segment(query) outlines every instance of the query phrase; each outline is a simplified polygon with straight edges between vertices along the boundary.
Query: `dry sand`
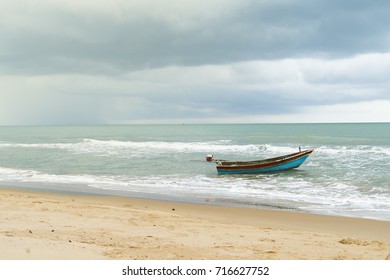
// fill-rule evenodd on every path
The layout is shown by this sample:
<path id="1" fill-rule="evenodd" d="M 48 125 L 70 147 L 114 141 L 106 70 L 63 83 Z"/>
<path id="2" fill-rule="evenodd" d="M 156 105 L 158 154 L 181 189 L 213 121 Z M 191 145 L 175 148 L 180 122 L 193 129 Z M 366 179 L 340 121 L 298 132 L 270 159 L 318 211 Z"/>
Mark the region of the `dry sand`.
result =
<path id="1" fill-rule="evenodd" d="M 116 197 L 65 195 L 4 189 L 0 189 L 0 259 L 156 259 L 244 259 L 291 260 L 343 259 L 384 260 L 390 251 L 390 222 L 340 217 L 324 216 L 290 212 L 188 204 Z"/>

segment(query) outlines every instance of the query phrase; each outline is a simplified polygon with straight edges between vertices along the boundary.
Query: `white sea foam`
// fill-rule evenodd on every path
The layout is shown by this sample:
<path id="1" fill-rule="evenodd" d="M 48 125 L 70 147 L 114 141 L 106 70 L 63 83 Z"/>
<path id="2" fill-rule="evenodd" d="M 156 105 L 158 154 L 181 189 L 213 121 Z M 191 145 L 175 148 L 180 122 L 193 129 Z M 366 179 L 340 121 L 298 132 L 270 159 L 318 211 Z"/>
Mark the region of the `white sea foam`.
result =
<path id="1" fill-rule="evenodd" d="M 156 153 L 182 152 L 187 153 L 199 152 L 206 153 L 230 153 L 237 154 L 244 153 L 249 155 L 262 153 L 269 154 L 279 154 L 292 153 L 297 151 L 299 147 L 290 145 L 289 146 L 265 144 L 258 145 L 254 144 L 235 144 L 228 140 L 224 140 L 205 142 L 174 142 L 152 141 L 139 142 L 133 141 L 104 140 L 88 139 L 82 140 L 84 141 L 73 143 L 0 143 L 0 148 L 28 148 L 57 149 L 66 150 L 78 153 L 96 153 L 102 155 L 109 155 L 121 153 L 125 151 L 130 151 L 141 154 Z M 315 148 L 315 152 L 321 155 L 334 156 L 359 155 L 363 156 L 367 154 L 381 156 L 390 156 L 390 147 L 360 145 L 355 146 L 330 146 L 308 147 L 301 148 Z"/>
<path id="2" fill-rule="evenodd" d="M 201 201 L 227 201 L 234 203 L 263 206 L 288 207 L 316 213 L 354 216 L 390 220 L 390 213 L 389 208 L 390 194 L 376 191 L 368 192 L 362 192 L 357 186 L 335 181 L 320 184 L 298 178 L 286 180 L 277 175 L 272 174 L 268 175 L 232 177 L 227 176 L 183 175 L 178 174 L 166 175 L 135 176 L 129 175 L 112 176 L 92 175 L 65 175 L 49 174 L 33 170 L 29 170 L 6 168 L 0 168 L 0 181 L 4 183 L 11 182 L 17 182 L 25 184 L 44 183 L 54 185 L 58 184 L 57 188 L 62 188 L 66 191 L 67 185 L 72 186 L 78 185 L 81 190 L 84 186 L 105 191 L 109 194 L 113 191 L 120 191 L 130 196 L 135 193 L 151 194 L 157 197 L 161 196 L 172 199 L 180 197 L 184 199 L 197 199 Z"/>
<path id="3" fill-rule="evenodd" d="M 232 144 L 230 140 L 224 140 L 205 142 L 172 142 L 150 141 L 143 142 L 129 141 L 105 140 L 85 139 L 81 142 L 73 143 L 34 143 L 30 144 L 18 143 L 0 143 L 0 148 L 51 149 L 55 149 L 66 150 L 71 152 L 84 154 L 88 153 L 103 156 L 119 155 L 128 156 L 144 156 L 148 154 L 175 153 L 196 153 L 231 154 L 261 156 L 274 155 L 286 153 L 292 153 L 298 151 L 298 147 L 278 146 L 266 144 L 262 145 L 250 144 Z"/>
<path id="4" fill-rule="evenodd" d="M 0 143 L 0 148 L 30 148 L 53 149 L 59 149 L 85 153 L 113 153 L 128 150 L 134 150 L 146 153 L 165 152 L 203 152 L 226 153 L 245 153 L 250 154 L 263 152 L 270 153 L 290 153 L 298 151 L 298 147 L 290 145 L 289 146 L 265 144 L 258 145 L 254 144 L 235 144 L 228 140 L 224 140 L 205 142 L 174 142 L 152 141 L 139 142 L 133 141 L 104 140 L 88 139 L 82 140 L 84 141 L 72 143 Z M 390 147 L 371 146 L 363 145 L 355 146 L 330 146 L 308 147 L 301 148 L 315 148 L 317 153 L 325 155 L 362 155 L 366 154 L 383 155 L 390 155 Z"/>
<path id="5" fill-rule="evenodd" d="M 326 155 L 352 156 L 356 155 L 357 156 L 371 155 L 386 156 L 384 155 L 389 156 L 390 154 L 390 147 L 371 146 L 365 145 L 359 145 L 355 146 L 321 146 L 316 149 L 316 152 Z"/>
<path id="6" fill-rule="evenodd" d="M 147 153 L 168 153 L 175 152 L 188 153 L 199 152 L 206 153 L 211 151 L 214 152 L 238 152 L 259 151 L 259 146 L 255 145 L 227 145 L 226 141 L 202 142 L 166 142 L 152 141 L 144 142 L 122 141 L 104 141 L 89 139 L 85 139 L 83 143 L 75 146 L 79 151 L 100 151 L 122 152 L 126 150 Z"/>
<path id="7" fill-rule="evenodd" d="M 286 150 L 291 151 L 291 148 L 279 148 L 266 145 L 255 145 L 251 144 L 245 145 L 241 145 L 229 144 L 227 140 L 223 140 L 210 142 L 169 142 L 149 141 L 145 142 L 125 141 L 110 140 L 106 141 L 91 139 L 84 139 L 84 141 L 76 143 L 35 143 L 31 144 L 17 143 L 0 143 L 0 148 L 5 148 L 58 149 L 70 151 L 76 153 L 90 153 L 100 155 L 106 155 L 127 154 L 140 155 L 160 153 L 211 153 L 242 153 L 251 154 L 271 150 L 275 152 L 277 151 Z"/>

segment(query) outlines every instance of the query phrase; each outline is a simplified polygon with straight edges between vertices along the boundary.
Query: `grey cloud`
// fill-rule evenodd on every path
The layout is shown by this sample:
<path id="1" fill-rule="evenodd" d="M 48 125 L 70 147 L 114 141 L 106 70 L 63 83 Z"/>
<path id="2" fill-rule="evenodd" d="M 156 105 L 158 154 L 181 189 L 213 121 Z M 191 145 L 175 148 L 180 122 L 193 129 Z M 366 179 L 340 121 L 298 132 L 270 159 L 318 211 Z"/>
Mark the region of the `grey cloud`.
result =
<path id="1" fill-rule="evenodd" d="M 28 14 L 25 21 L 12 28 L 6 26 L 0 27 L 3 49 L 0 59 L 2 66 L 1 71 L 12 71 L 16 73 L 66 73 L 70 72 L 114 74 L 141 69 L 179 65 L 223 64 L 260 59 L 279 59 L 289 57 L 318 56 L 338 57 L 373 51 L 385 51 L 389 49 L 388 30 L 388 14 L 390 5 L 385 2 L 369 1 L 303 1 L 241 1 L 225 13 L 215 12 L 214 17 L 195 19 L 187 19 L 187 23 L 180 27 L 180 20 L 168 20 L 161 14 L 150 14 L 147 10 L 153 3 L 145 1 L 144 14 L 138 15 L 137 11 L 125 5 L 119 15 L 100 15 L 84 9 L 80 11 L 51 6 L 35 16 Z"/>
<path id="2" fill-rule="evenodd" d="M 370 100 L 388 100 L 389 55 L 378 53 L 390 51 L 389 20 L 390 5 L 385 1 L 255 0 L 217 0 L 204 2 L 175 0 L 153 1 L 121 1 L 65 0 L 61 1 L 37 0 L 32 6 L 30 1 L 10 1 L 0 9 L 0 93 L 2 97 L 3 121 L 13 114 L 15 122 L 60 123 L 102 123 L 132 120 L 197 118 L 221 118 L 228 116 L 294 114 L 309 106 L 344 104 Z M 12 95 L 19 98 L 6 99 Z"/>

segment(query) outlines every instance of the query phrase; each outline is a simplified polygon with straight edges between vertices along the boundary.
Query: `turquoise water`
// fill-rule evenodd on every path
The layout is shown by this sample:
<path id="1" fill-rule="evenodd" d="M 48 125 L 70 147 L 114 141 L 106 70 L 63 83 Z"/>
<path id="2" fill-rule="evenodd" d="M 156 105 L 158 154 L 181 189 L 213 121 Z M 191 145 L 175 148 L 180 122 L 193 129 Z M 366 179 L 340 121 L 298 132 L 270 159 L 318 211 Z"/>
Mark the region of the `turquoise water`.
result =
<path id="1" fill-rule="evenodd" d="M 199 203 L 239 205 L 245 207 L 272 208 L 323 214 L 372 218 L 390 221 L 390 123 L 372 124 L 286 124 L 210 125 L 140 125 L 118 126 L 48 126 L 26 127 L 0 127 L 0 185 L 5 186 L 61 192 L 118 195 Z M 212 154 L 217 158 L 236 160 L 257 159 L 281 155 L 298 151 L 299 147 L 316 149 L 300 168 L 283 173 L 254 175 L 218 175 L 214 165 L 205 161 L 205 155 Z"/>

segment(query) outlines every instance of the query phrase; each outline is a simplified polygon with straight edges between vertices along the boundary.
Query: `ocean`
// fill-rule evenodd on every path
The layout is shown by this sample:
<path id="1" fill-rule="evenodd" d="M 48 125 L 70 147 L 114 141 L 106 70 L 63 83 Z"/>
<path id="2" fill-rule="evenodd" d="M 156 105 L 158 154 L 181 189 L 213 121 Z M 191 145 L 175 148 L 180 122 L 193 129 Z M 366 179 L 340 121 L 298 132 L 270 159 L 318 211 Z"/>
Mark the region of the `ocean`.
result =
<path id="1" fill-rule="evenodd" d="M 63 193 L 122 196 L 173 201 L 258 208 L 276 209 L 330 215 L 360 217 L 390 221 L 390 123 L 356 123 L 350 124 L 232 124 L 210 125 L 152 125 L 56 126 L 0 127 L 0 186 Z M 214 164 L 205 161 L 205 155 L 212 154 L 217 158 L 233 160 L 252 160 L 282 155 L 298 151 L 300 147 L 304 149 L 314 148 L 315 150 L 300 168 L 280 173 L 241 175 L 218 175 Z"/>

